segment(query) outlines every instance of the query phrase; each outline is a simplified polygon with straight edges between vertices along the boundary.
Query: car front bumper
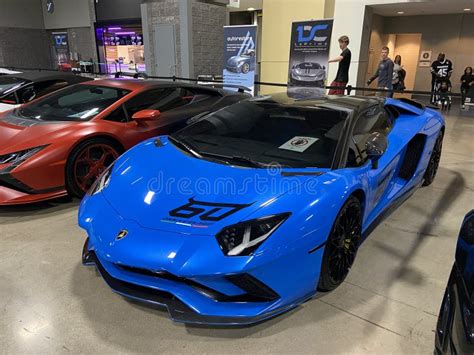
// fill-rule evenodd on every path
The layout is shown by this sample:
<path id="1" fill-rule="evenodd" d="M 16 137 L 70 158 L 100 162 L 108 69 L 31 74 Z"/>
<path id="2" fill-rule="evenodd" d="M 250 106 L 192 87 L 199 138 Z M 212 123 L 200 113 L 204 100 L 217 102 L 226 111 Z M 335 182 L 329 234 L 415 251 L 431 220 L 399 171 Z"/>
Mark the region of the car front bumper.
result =
<path id="1" fill-rule="evenodd" d="M 291 75 L 290 80 L 290 84 L 294 85 L 303 86 L 324 86 L 324 79 L 319 78 L 317 77 L 307 76 L 303 76 Z"/>
<path id="2" fill-rule="evenodd" d="M 89 234 L 83 250 L 82 260 L 85 265 L 95 265 L 109 286 L 119 294 L 149 303 L 167 306 L 172 319 L 179 322 L 224 325 L 252 324 L 262 321 L 294 308 L 315 294 L 324 247 L 308 253 L 314 246 L 314 238 L 302 238 L 287 246 L 286 250 L 262 252 L 250 257 L 228 257 L 223 254 L 213 235 L 178 234 L 170 231 L 145 228 L 136 222 L 120 216 L 100 193 L 83 199 L 79 212 L 79 224 Z M 118 230 L 127 230 L 127 237 L 117 240 Z"/>
<path id="3" fill-rule="evenodd" d="M 217 291 L 188 279 L 182 278 L 168 274 L 158 274 L 154 275 L 150 272 L 138 272 L 134 270 L 125 270 L 100 258 L 89 244 L 88 238 L 83 247 L 82 261 L 85 266 L 94 266 L 111 289 L 122 296 L 146 303 L 165 307 L 173 321 L 184 323 L 215 325 L 248 325 L 258 323 L 274 317 L 296 307 L 313 296 L 315 292 L 310 293 L 290 303 L 283 304 L 279 295 L 255 278 L 247 274 L 242 274 L 241 282 L 237 284 L 248 288 L 247 293 L 235 296 L 227 296 Z M 250 290 L 260 288 L 259 293 L 269 297 L 267 301 Z M 201 312 L 203 308 L 211 309 L 211 312 Z M 194 297 L 196 303 L 191 302 Z"/>
<path id="4" fill-rule="evenodd" d="M 28 160 L 14 165 L 10 164 L 0 164 L 0 206 L 16 205 L 34 203 L 65 196 L 68 194 L 64 185 L 64 164 L 59 164 L 45 165 L 36 163 L 30 164 L 30 160 Z M 36 156 L 30 159 L 35 161 Z"/>

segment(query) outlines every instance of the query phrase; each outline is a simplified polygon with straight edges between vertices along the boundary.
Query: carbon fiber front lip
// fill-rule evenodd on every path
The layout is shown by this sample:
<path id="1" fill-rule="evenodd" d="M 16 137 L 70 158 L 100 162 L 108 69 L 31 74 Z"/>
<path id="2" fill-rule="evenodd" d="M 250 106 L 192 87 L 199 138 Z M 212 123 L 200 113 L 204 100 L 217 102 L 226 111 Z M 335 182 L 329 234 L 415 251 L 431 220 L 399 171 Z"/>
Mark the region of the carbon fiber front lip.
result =
<path id="1" fill-rule="evenodd" d="M 172 320 L 181 323 L 228 326 L 249 325 L 262 322 L 292 309 L 312 297 L 315 293 L 312 293 L 291 304 L 261 315 L 253 317 L 248 317 L 244 316 L 234 317 L 212 316 L 199 314 L 177 298 L 172 294 L 166 291 L 154 289 L 134 284 L 117 279 L 111 276 L 105 269 L 97 257 L 94 251 L 88 250 L 88 238 L 84 245 L 82 256 L 82 261 L 85 266 L 95 266 L 104 280 L 113 291 L 125 297 L 149 304 L 161 306 L 166 308 Z"/>

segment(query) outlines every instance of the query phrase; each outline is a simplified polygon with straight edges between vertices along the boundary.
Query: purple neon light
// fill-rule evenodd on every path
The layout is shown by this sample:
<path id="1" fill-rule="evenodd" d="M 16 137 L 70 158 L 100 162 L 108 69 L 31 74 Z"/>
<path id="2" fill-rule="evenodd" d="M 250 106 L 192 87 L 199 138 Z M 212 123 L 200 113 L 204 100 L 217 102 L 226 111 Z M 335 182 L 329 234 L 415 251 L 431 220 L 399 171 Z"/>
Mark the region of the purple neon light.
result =
<path id="1" fill-rule="evenodd" d="M 136 34 L 136 32 L 115 32 L 115 35 L 132 35 Z"/>
<path id="2" fill-rule="evenodd" d="M 108 27 L 108 30 L 120 30 L 123 28 L 121 27 Z"/>

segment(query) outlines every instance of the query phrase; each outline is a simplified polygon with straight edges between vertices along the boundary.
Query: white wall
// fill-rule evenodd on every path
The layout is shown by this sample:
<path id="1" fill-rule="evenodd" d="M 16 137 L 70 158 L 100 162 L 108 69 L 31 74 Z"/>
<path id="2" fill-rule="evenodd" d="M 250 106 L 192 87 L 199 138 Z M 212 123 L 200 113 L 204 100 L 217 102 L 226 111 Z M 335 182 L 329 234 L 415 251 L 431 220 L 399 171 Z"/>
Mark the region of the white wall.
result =
<path id="1" fill-rule="evenodd" d="M 29 28 L 44 28 L 43 17 L 41 7 L 41 0 L 1 0 L 0 5 L 0 27 Z"/>
<path id="2" fill-rule="evenodd" d="M 55 6 L 55 11 L 51 14 L 46 11 L 46 4 L 47 0 L 41 0 L 43 10 L 42 12 L 44 20 L 44 27 L 47 29 L 60 29 L 80 27 L 90 27 L 91 23 L 88 0 L 58 0 L 54 2 Z"/>

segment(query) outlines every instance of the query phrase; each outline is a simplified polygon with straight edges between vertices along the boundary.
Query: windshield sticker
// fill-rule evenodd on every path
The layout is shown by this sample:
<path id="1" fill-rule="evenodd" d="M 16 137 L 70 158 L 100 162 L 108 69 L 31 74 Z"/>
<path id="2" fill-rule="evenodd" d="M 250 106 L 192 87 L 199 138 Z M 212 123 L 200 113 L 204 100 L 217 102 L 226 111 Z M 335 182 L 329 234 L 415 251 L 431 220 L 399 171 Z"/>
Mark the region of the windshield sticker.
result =
<path id="1" fill-rule="evenodd" d="M 296 136 L 285 143 L 278 148 L 293 151 L 299 152 L 303 152 L 307 150 L 308 148 L 319 140 L 320 139 L 312 137 Z"/>

